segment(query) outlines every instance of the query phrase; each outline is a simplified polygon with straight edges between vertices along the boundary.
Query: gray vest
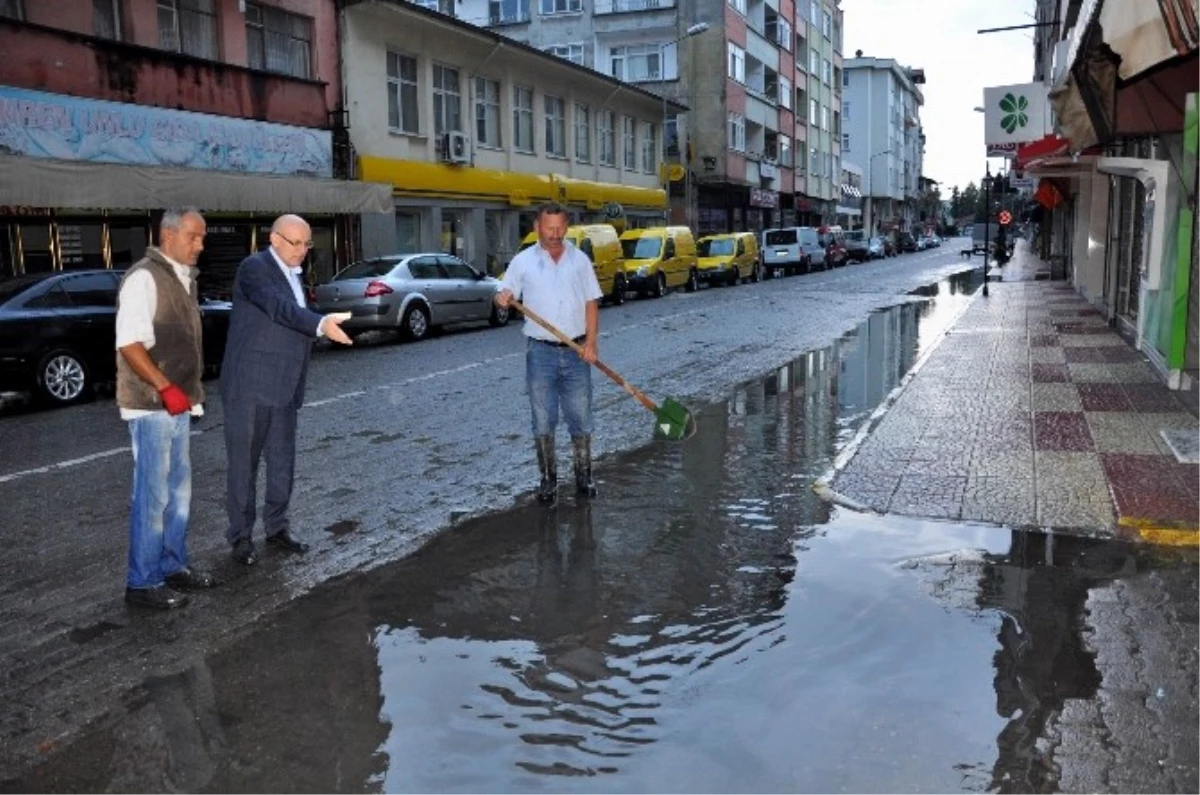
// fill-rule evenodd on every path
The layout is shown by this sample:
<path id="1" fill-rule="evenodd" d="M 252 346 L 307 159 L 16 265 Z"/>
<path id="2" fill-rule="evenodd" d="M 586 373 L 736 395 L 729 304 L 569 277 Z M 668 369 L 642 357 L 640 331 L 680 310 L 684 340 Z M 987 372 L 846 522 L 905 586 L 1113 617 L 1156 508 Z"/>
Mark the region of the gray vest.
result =
<path id="1" fill-rule="evenodd" d="M 204 402 L 204 391 L 200 381 L 203 373 L 202 326 L 194 280 L 190 291 L 184 288 L 173 267 L 154 247 L 148 247 L 144 258 L 130 267 L 124 278 L 140 270 L 147 270 L 153 277 L 157 294 L 157 309 L 153 320 L 155 343 L 148 353 L 158 367 L 172 383 L 180 387 L 194 405 Z M 161 398 L 153 387 L 136 374 L 118 350 L 116 355 L 117 369 L 116 401 L 119 407 L 130 409 L 158 410 L 163 408 Z"/>

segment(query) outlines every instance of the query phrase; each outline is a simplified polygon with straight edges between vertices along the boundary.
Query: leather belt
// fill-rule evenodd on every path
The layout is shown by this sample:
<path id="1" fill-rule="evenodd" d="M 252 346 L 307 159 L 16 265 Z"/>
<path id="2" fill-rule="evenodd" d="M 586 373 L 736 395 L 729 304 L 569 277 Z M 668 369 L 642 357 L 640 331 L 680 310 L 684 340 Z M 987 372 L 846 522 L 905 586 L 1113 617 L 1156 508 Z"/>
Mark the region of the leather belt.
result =
<path id="1" fill-rule="evenodd" d="M 551 341 L 530 337 L 529 340 L 553 347 L 565 348 L 570 346 L 568 344 L 560 341 Z M 579 345 L 583 345 L 586 338 L 586 336 L 581 336 L 573 339 L 573 342 Z"/>

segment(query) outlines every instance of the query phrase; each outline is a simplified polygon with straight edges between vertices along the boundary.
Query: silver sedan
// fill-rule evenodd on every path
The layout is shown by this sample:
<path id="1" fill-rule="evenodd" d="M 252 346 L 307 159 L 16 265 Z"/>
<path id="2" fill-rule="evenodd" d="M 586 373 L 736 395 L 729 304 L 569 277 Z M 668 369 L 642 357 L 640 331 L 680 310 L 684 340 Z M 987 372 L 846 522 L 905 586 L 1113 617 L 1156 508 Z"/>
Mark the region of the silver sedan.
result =
<path id="1" fill-rule="evenodd" d="M 487 321 L 494 326 L 506 325 L 511 311 L 494 306 L 492 299 L 499 285 L 498 280 L 485 275 L 457 257 L 442 253 L 414 253 L 384 256 L 352 263 L 315 290 L 314 310 L 322 313 L 350 311 L 352 315 L 341 326 L 352 336 L 373 330 L 398 330 L 411 340 L 423 339 L 432 328 L 450 324 Z"/>

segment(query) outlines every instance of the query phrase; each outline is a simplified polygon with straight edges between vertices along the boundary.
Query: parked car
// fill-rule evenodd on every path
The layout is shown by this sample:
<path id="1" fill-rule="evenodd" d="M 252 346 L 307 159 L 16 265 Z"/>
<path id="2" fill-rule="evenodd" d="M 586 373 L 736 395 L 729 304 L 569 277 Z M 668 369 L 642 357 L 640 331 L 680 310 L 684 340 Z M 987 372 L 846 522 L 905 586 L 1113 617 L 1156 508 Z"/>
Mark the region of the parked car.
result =
<path id="1" fill-rule="evenodd" d="M 494 326 L 502 326 L 509 322 L 510 309 L 496 307 L 492 300 L 500 283 L 497 279 L 487 276 L 456 256 L 437 252 L 421 252 L 383 256 L 352 263 L 332 277 L 331 281 L 316 286 L 314 310 L 321 313 L 350 311 L 352 315 L 341 327 L 353 337 L 372 330 L 397 330 L 413 341 L 423 339 L 436 327 L 458 323 L 487 322 Z"/>
<path id="2" fill-rule="evenodd" d="M 592 261 L 595 275 L 604 297 L 603 302 L 613 305 L 624 304 L 627 288 L 623 251 L 617 230 L 610 224 L 571 225 L 563 238 L 574 245 Z M 522 242 L 519 252 L 538 243 L 537 231 L 530 231 Z"/>
<path id="3" fill-rule="evenodd" d="M 696 243 L 690 229 L 685 226 L 667 226 L 625 230 L 620 236 L 625 262 L 626 283 L 641 296 L 661 297 L 671 288 L 682 286 L 690 293 L 698 288 L 698 264 Z"/>
<path id="4" fill-rule="evenodd" d="M 917 241 L 911 233 L 903 232 L 897 236 L 896 243 L 896 248 L 899 253 L 915 252 L 919 251 Z"/>
<path id="5" fill-rule="evenodd" d="M 704 236 L 697 243 L 699 279 L 710 285 L 736 285 L 743 280 L 758 281 L 760 277 L 759 247 L 756 235 L 750 231 Z"/>
<path id="6" fill-rule="evenodd" d="M 116 369 L 115 326 L 117 299 L 122 270 L 83 270 L 25 275 L 0 281 L 0 389 L 33 393 L 42 402 L 55 407 L 84 401 L 93 395 L 96 384 L 114 382 Z M 231 307 L 229 302 L 201 299 L 205 372 L 218 373 L 225 346 Z"/>
<path id="7" fill-rule="evenodd" d="M 867 242 L 867 254 L 869 259 L 882 259 L 890 255 L 887 246 L 882 237 L 877 236 L 869 238 Z"/>
<path id="8" fill-rule="evenodd" d="M 825 250 L 820 242 L 818 230 L 814 227 L 785 227 L 763 230 L 762 257 L 765 278 L 770 278 L 776 275 L 791 275 L 795 273 L 802 273 L 826 269 Z"/>
<path id="9" fill-rule="evenodd" d="M 848 255 L 845 240 L 845 235 L 840 226 L 832 226 L 830 227 L 820 227 L 819 232 L 819 243 L 825 252 L 825 262 L 826 268 L 844 266 L 848 260 Z"/>
<path id="10" fill-rule="evenodd" d="M 848 260 L 861 263 L 870 258 L 868 240 L 863 229 L 844 232 L 845 249 Z"/>

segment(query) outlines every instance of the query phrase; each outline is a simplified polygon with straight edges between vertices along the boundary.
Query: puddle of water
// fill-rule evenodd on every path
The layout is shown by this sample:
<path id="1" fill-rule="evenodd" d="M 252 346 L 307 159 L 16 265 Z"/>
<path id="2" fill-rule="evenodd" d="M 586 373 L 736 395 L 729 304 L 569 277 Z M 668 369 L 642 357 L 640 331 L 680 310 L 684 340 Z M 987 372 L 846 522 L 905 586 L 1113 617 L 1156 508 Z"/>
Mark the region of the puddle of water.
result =
<path id="1" fill-rule="evenodd" d="M 1055 783 L 1034 742 L 1066 698 L 1093 698 L 1100 678 L 1079 636 L 1089 588 L 1160 564 L 1119 543 L 1021 534 L 999 528 L 848 513 L 819 500 L 809 485 L 828 466 L 846 429 L 892 389 L 921 351 L 922 323 L 939 316 L 938 298 L 878 314 L 853 336 L 738 389 L 728 402 L 701 410 L 697 435 L 683 444 L 661 443 L 609 460 L 598 471 L 600 499 L 548 509 L 533 505 L 463 523 L 399 563 L 323 586 L 256 628 L 251 636 L 129 696 L 126 712 L 20 783 L 31 790 L 80 789 L 505 792 L 1047 790 Z"/>

